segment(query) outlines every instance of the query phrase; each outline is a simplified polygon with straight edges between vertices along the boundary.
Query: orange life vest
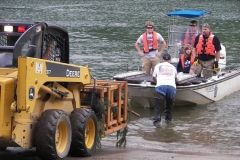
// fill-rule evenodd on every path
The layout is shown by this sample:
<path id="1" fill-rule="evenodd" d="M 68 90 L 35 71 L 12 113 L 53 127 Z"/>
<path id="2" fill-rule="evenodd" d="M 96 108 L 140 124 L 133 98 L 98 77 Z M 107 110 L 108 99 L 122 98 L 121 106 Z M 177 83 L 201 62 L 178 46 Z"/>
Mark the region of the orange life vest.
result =
<path id="1" fill-rule="evenodd" d="M 181 56 L 181 63 L 183 70 L 184 68 L 185 60 L 184 55 L 183 53 Z M 194 62 L 194 58 L 193 55 L 191 55 L 190 60 L 190 65 L 191 67 Z"/>
<path id="2" fill-rule="evenodd" d="M 203 35 L 200 35 L 198 43 L 196 47 L 197 54 L 205 54 L 215 56 L 215 46 L 213 44 L 213 40 L 214 36 L 211 32 L 209 36 L 207 39 L 207 41 L 204 41 Z"/>
<path id="3" fill-rule="evenodd" d="M 196 33 L 194 33 L 190 34 L 190 32 L 188 28 L 187 31 L 185 35 L 185 38 L 183 43 L 184 47 L 186 44 L 191 44 L 189 45 L 193 46 L 195 41 L 196 35 L 197 31 L 198 32 L 196 29 Z"/>
<path id="4" fill-rule="evenodd" d="M 154 43 L 153 44 L 153 50 L 157 50 L 158 48 L 158 47 L 157 32 L 153 31 L 153 40 L 151 41 L 150 42 L 147 38 L 147 33 L 145 33 L 147 32 L 143 33 L 143 41 L 144 49 L 144 53 L 148 53 L 149 51 L 148 44 Z"/>

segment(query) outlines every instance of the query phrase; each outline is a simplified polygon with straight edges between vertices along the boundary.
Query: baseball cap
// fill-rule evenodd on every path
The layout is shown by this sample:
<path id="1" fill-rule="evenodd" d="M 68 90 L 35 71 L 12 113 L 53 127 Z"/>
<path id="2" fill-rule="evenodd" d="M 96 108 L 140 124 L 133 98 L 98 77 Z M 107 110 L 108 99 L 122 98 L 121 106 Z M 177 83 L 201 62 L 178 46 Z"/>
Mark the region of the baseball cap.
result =
<path id="1" fill-rule="evenodd" d="M 210 25 L 208 23 L 204 23 L 202 27 L 209 28 L 210 28 Z"/>
<path id="2" fill-rule="evenodd" d="M 171 55 L 167 53 L 164 53 L 163 55 L 163 59 L 166 60 L 171 60 Z"/>

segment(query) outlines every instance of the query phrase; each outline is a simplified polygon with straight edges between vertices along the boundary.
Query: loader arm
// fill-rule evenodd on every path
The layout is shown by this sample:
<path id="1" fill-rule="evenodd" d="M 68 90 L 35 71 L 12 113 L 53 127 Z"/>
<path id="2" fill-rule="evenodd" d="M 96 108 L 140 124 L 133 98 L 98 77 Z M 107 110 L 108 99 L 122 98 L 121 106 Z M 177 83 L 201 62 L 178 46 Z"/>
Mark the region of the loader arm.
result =
<path id="1" fill-rule="evenodd" d="M 68 90 L 67 86 L 72 84 L 70 83 L 79 84 L 80 88 L 78 88 L 79 93 L 84 85 L 91 83 L 90 74 L 88 67 L 80 66 L 75 65 L 45 60 L 27 57 L 19 57 L 18 75 L 17 92 L 17 108 L 16 110 L 20 111 L 24 111 L 32 113 L 34 109 L 36 101 L 39 91 L 43 91 L 59 99 L 65 99 L 70 97 L 73 91 L 66 91 Z M 65 88 L 61 90 L 55 87 L 54 85 L 50 87 L 46 85 L 51 83 L 55 83 L 64 84 Z"/>

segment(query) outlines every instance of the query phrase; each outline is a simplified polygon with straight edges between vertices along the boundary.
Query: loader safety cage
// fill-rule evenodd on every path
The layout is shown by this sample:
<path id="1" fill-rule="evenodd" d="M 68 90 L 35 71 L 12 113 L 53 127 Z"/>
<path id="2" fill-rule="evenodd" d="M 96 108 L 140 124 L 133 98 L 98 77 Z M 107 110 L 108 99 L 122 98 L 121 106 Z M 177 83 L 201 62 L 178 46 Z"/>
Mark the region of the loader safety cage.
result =
<path id="1" fill-rule="evenodd" d="M 0 53 L 5 52 L 10 52 L 9 54 L 13 53 L 13 61 L 11 67 L 17 67 L 17 60 L 19 56 L 24 56 L 56 61 L 60 62 L 69 63 L 69 36 L 67 31 L 63 27 L 53 24 L 49 23 L 37 22 L 24 22 L 4 21 L 0 21 Z M 5 66 L 8 67 L 10 66 Z"/>

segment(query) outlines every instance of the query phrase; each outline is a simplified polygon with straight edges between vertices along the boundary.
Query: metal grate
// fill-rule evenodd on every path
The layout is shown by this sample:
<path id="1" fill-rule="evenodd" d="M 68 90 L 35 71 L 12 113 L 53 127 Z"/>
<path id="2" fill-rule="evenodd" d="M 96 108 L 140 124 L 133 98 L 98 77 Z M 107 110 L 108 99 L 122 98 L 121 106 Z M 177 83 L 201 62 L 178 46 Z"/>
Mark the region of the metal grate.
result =
<path id="1" fill-rule="evenodd" d="M 7 46 L 7 36 L 5 35 L 0 35 L 0 46 Z"/>
<path id="2" fill-rule="evenodd" d="M 63 61 L 65 50 L 65 39 L 63 35 L 59 32 L 55 31 L 49 29 L 45 32 L 43 42 L 43 47 L 42 58 L 45 59 L 59 62 L 63 62 L 64 60 Z"/>
<path id="3" fill-rule="evenodd" d="M 189 27 L 190 26 L 181 26 L 171 25 L 169 29 L 168 47 L 167 50 L 168 48 L 168 53 L 171 54 L 172 58 L 177 58 L 178 60 L 179 56 L 179 52 L 182 47 L 180 42 L 181 40 L 181 36 L 186 32 Z M 188 32 L 191 34 L 196 34 L 196 32 Z M 199 29 L 198 30 L 199 32 Z"/>

